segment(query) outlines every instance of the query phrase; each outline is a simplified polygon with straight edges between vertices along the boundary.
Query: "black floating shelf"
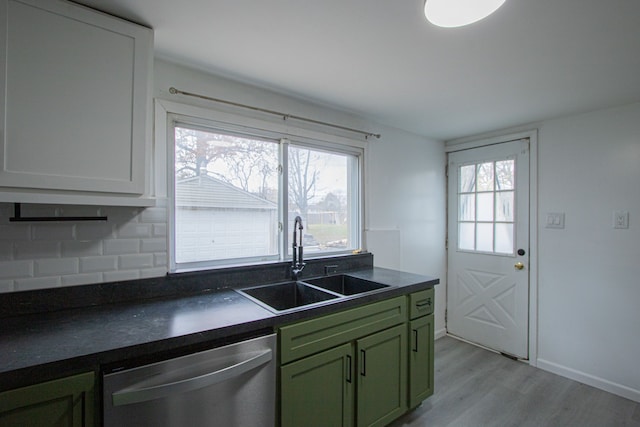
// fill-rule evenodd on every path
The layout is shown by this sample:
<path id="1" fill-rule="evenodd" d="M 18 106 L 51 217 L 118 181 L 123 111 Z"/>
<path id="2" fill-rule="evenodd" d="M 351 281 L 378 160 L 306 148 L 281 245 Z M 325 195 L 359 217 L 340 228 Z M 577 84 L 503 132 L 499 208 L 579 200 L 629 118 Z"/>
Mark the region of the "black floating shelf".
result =
<path id="1" fill-rule="evenodd" d="M 23 217 L 21 214 L 21 203 L 14 203 L 14 216 L 9 218 L 9 222 L 67 222 L 90 221 L 107 221 L 109 217 L 105 216 L 82 216 L 58 217 L 54 216 L 50 217 Z"/>

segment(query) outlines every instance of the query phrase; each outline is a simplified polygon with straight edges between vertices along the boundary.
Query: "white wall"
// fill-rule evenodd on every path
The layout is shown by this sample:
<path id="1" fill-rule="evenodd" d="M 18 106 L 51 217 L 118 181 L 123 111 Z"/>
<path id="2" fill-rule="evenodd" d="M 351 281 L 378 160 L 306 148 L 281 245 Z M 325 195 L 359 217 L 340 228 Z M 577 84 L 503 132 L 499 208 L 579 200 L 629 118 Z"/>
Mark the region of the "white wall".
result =
<path id="1" fill-rule="evenodd" d="M 640 103 L 627 106 L 544 122 L 539 127 L 539 201 L 538 366 L 640 401 L 640 370 L 638 366 L 640 318 L 640 196 Z M 565 212 L 566 229 L 544 229 L 546 212 Z M 612 214 L 617 210 L 629 212 L 629 230 L 612 229 Z"/>
<path id="2" fill-rule="evenodd" d="M 435 328 L 437 337 L 445 334 L 444 316 L 446 301 L 446 265 L 445 238 L 446 222 L 445 207 L 446 195 L 445 170 L 446 158 L 443 144 L 393 129 L 385 129 L 381 140 L 372 142 L 369 147 L 366 190 L 367 200 L 367 228 L 376 238 L 369 237 L 368 249 L 374 253 L 374 265 L 439 277 L 442 283 L 436 287 L 436 303 Z"/>
<path id="3" fill-rule="evenodd" d="M 202 106 L 213 106 L 208 102 L 170 95 L 167 90 L 173 85 L 179 89 L 325 121 L 382 134 L 382 139 L 374 139 L 368 142 L 365 191 L 367 211 L 366 227 L 373 230 L 392 229 L 397 236 L 397 251 L 382 251 L 378 256 L 373 247 L 375 265 L 390 266 L 416 273 L 442 277 L 443 285 L 436 288 L 436 302 L 437 306 L 436 329 L 444 330 L 445 216 L 444 143 L 371 122 L 345 112 L 293 98 L 288 95 L 225 79 L 157 59 L 154 65 L 155 96 L 176 101 L 193 103 Z M 27 224 L 9 223 L 11 204 L 0 204 L 0 292 L 8 292 L 160 276 L 167 272 L 166 241 L 166 203 L 161 196 L 158 207 L 146 209 L 55 206 L 35 206 L 41 215 L 52 215 L 56 208 L 63 209 L 66 215 L 95 215 L 98 208 L 102 215 L 110 215 L 109 223 Z M 156 147 L 157 153 L 154 171 L 156 195 L 166 195 L 166 162 L 163 147 Z"/>

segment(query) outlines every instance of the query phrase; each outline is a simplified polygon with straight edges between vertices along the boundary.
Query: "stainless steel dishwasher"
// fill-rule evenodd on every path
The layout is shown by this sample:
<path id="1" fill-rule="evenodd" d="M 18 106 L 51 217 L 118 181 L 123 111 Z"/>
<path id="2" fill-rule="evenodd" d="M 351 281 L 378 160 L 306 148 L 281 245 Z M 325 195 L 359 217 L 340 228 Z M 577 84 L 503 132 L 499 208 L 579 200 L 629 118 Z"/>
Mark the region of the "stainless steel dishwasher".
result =
<path id="1" fill-rule="evenodd" d="M 104 375 L 104 427 L 124 427 L 128 426 L 143 427 L 198 427 L 203 426 L 252 427 L 275 426 L 276 335 L 272 334 L 152 364 Z"/>

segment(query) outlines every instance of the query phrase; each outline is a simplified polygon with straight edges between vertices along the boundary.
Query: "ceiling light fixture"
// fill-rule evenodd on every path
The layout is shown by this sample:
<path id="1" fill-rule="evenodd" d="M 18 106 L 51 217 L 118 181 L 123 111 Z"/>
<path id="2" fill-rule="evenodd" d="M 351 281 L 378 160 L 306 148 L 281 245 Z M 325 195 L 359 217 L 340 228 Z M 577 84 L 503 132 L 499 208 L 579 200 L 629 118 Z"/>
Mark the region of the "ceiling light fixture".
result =
<path id="1" fill-rule="evenodd" d="M 497 10 L 506 0 L 425 0 L 424 11 L 426 18 L 435 25 L 443 27 L 458 27 L 467 25 L 478 21 L 488 16 Z"/>

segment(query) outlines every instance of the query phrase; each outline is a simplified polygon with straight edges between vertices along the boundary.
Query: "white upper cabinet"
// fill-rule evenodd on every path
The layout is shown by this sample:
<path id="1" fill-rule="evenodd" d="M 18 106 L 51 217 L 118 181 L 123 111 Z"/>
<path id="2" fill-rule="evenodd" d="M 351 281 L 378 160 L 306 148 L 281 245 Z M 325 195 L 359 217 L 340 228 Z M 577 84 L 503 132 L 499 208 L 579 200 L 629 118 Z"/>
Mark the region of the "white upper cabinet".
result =
<path id="1" fill-rule="evenodd" d="M 58 0 L 0 0 L 0 56 L 5 66 L 0 68 L 0 201 L 53 203 L 149 205 L 150 134 L 150 108 L 153 37 L 152 30 L 76 4 Z"/>

